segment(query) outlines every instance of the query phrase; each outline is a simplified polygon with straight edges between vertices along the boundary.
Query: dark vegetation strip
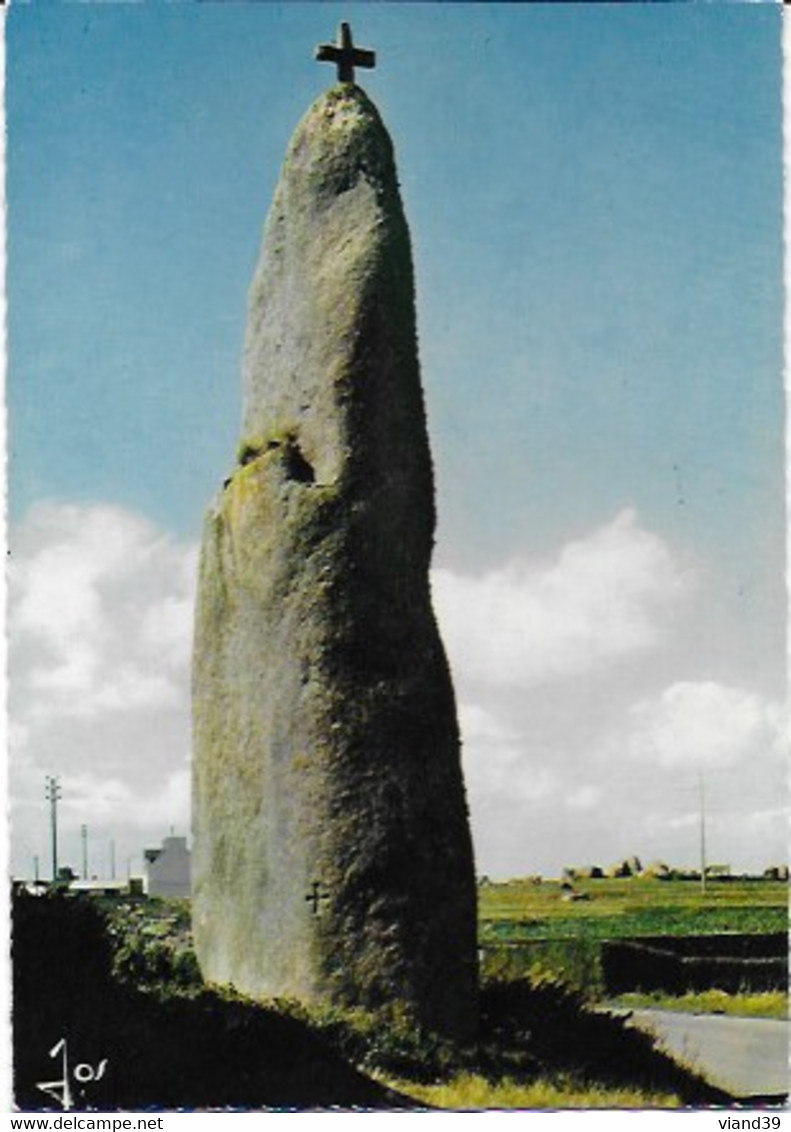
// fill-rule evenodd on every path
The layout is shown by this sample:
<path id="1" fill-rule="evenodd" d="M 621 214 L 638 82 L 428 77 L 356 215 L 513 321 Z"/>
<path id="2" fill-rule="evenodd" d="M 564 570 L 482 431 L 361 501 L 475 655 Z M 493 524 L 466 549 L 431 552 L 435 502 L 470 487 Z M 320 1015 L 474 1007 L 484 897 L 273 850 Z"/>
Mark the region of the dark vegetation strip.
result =
<path id="1" fill-rule="evenodd" d="M 716 987 L 733 993 L 788 989 L 788 935 L 784 932 L 766 936 L 746 935 L 687 937 L 664 936 L 614 940 L 590 938 L 529 940 L 507 940 L 481 946 L 481 958 L 484 974 L 490 978 L 513 979 L 545 973 L 562 980 L 594 1000 L 636 989 L 659 990 L 677 994 Z"/>
<path id="2" fill-rule="evenodd" d="M 616 994 L 636 990 L 650 991 L 659 990 L 678 995 L 714 987 L 730 993 L 788 990 L 788 953 L 778 957 L 757 957 L 677 954 L 670 948 L 640 942 L 620 940 L 603 943 L 601 956 L 603 980 L 607 994 Z"/>
<path id="3" fill-rule="evenodd" d="M 144 991 L 118 980 L 112 973 L 113 953 L 104 920 L 93 905 L 79 898 L 17 898 L 12 921 L 14 1086 L 16 1104 L 23 1110 L 40 1110 L 54 1105 L 35 1085 L 57 1077 L 57 1066 L 47 1056 L 52 1045 L 66 1037 L 73 1062 L 96 1065 L 106 1058 L 108 1067 L 100 1080 L 75 1088 L 75 1107 L 103 1110 L 126 1109 L 339 1107 L 392 1108 L 411 1104 L 351 1067 L 312 1027 L 288 1015 L 193 987 L 193 997 L 184 997 L 181 987 L 170 983 Z"/>

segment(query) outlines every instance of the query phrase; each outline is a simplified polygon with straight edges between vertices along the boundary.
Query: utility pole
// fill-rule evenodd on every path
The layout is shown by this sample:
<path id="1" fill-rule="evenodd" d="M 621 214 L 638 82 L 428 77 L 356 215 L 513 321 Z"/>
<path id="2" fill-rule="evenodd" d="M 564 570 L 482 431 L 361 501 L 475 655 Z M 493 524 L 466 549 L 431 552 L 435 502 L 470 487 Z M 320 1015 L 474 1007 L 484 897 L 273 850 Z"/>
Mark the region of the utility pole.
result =
<path id="1" fill-rule="evenodd" d="M 82 823 L 81 828 L 82 852 L 82 873 L 83 879 L 88 880 L 88 867 L 87 844 L 87 825 Z"/>
<path id="2" fill-rule="evenodd" d="M 52 862 L 52 881 L 56 884 L 58 873 L 57 832 L 57 803 L 61 796 L 59 778 L 55 776 L 46 776 L 45 796 L 50 803 Z"/>
<path id="3" fill-rule="evenodd" d="M 116 857 L 115 840 L 111 838 L 110 845 L 110 873 L 111 879 L 115 879 L 116 875 Z"/>
<path id="4" fill-rule="evenodd" d="M 40 879 L 39 856 L 35 854 L 33 859 L 34 863 L 34 879 L 37 885 Z"/>
<path id="5" fill-rule="evenodd" d="M 704 895 L 706 891 L 706 840 L 705 817 L 705 793 L 703 772 L 699 771 L 700 818 L 700 847 L 701 869 L 701 890 Z"/>

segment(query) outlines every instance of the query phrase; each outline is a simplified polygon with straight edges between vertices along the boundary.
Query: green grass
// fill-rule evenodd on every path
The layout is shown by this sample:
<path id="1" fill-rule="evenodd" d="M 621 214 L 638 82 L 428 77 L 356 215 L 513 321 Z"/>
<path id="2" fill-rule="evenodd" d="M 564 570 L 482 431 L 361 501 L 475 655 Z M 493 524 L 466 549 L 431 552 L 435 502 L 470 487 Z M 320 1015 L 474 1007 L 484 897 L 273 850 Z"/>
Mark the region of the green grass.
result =
<path id="1" fill-rule="evenodd" d="M 786 1020 L 788 1016 L 788 998 L 783 992 L 728 994 L 720 990 L 714 989 L 709 991 L 678 996 L 663 995 L 659 992 L 649 994 L 629 993 L 619 996 L 615 1004 L 629 1009 L 650 1008 L 689 1013 L 726 1014 L 735 1016 Z"/>
<path id="2" fill-rule="evenodd" d="M 512 1109 L 667 1108 L 678 1108 L 682 1105 L 679 1097 L 671 1093 L 647 1092 L 637 1089 L 609 1087 L 566 1079 L 542 1079 L 526 1083 L 507 1078 L 494 1082 L 475 1074 L 460 1074 L 448 1082 L 432 1085 L 417 1085 L 413 1082 L 400 1080 L 385 1080 L 390 1087 L 428 1106 L 449 1110 Z"/>
<path id="3" fill-rule="evenodd" d="M 486 883 L 479 888 L 479 938 L 483 950 L 482 969 L 486 977 L 513 979 L 550 972 L 593 999 L 600 998 L 605 991 L 601 965 L 601 941 L 652 936 L 691 936 L 729 933 L 750 934 L 781 933 L 788 929 L 788 885 L 766 880 L 709 881 L 704 894 L 698 882 L 637 877 L 576 881 L 573 889 L 587 899 L 564 902 L 560 881 L 517 880 L 499 884 Z"/>
<path id="4" fill-rule="evenodd" d="M 735 932 L 760 934 L 787 930 L 788 922 L 788 885 L 776 881 L 710 881 L 704 894 L 697 883 L 689 881 L 662 881 L 650 878 L 634 878 L 576 881 L 575 890 L 589 899 L 564 903 L 559 881 L 546 881 L 536 884 L 521 880 L 479 888 L 479 911 L 482 943 L 550 938 L 623 938 L 645 935 L 691 935 Z"/>

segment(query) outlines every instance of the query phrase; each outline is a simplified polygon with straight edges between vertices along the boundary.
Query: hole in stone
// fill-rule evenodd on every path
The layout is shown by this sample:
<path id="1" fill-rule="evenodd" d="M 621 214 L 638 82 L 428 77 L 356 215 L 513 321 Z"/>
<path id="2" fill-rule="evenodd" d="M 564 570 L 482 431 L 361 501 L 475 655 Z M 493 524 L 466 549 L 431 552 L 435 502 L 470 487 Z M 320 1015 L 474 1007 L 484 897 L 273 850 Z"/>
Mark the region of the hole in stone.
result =
<path id="1" fill-rule="evenodd" d="M 239 449 L 238 458 L 240 466 L 250 464 L 265 453 L 277 451 L 282 452 L 282 466 L 285 477 L 291 481 L 312 484 L 316 482 L 315 469 L 305 457 L 292 432 L 281 437 L 273 437 L 258 443 L 245 442 Z"/>
<path id="2" fill-rule="evenodd" d="M 287 445 L 284 456 L 284 467 L 287 478 L 297 482 L 308 483 L 315 483 L 315 471 L 313 467 L 307 460 L 296 442 L 293 441 Z"/>

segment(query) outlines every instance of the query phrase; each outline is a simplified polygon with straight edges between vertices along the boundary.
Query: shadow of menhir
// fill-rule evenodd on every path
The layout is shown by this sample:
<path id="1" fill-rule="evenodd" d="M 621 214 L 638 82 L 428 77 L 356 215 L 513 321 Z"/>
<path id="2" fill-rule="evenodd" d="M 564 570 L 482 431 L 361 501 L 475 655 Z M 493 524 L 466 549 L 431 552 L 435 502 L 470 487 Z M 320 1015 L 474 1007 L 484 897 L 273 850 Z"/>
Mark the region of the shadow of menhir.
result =
<path id="1" fill-rule="evenodd" d="M 735 1098 L 682 1065 L 658 1048 L 654 1038 L 627 1025 L 628 1019 L 589 1008 L 575 991 L 554 981 L 536 984 L 525 979 L 489 983 L 481 997 L 481 1037 L 502 1050 L 521 1047 L 533 1060 L 540 1074 L 568 1073 L 576 1079 L 611 1087 L 636 1087 L 650 1094 L 673 1093 L 687 1106 L 732 1105 Z"/>
<path id="2" fill-rule="evenodd" d="M 12 925 L 14 1098 L 20 1110 L 58 1109 L 58 1102 L 37 1086 L 62 1077 L 62 1052 L 51 1058 L 50 1051 L 64 1038 L 67 1042 L 72 1098 L 76 1109 L 110 1110 L 236 1108 L 405 1108 L 414 1103 L 376 1083 L 349 1065 L 302 1022 L 247 1003 L 224 1000 L 207 990 L 192 998 L 159 999 L 127 988 L 113 980 L 111 950 L 102 916 L 92 904 L 78 898 L 52 896 L 40 898 L 19 897 L 14 900 Z M 98 1080 L 79 1082 L 99 1067 L 104 1059 L 107 1065 Z"/>

